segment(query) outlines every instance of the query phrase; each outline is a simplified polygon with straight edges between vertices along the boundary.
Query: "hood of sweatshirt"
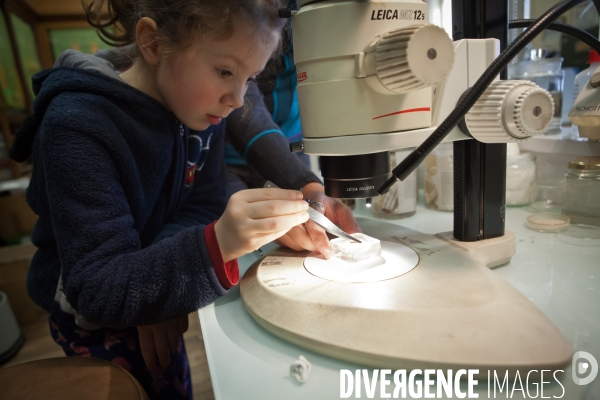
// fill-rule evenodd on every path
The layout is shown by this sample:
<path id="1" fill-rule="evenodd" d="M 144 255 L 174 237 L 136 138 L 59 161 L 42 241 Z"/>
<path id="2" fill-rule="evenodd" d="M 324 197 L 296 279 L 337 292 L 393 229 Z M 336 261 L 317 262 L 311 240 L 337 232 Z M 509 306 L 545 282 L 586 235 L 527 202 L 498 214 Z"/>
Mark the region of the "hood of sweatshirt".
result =
<path id="1" fill-rule="evenodd" d="M 122 105 L 124 109 L 133 110 L 134 115 L 129 115 L 136 120 L 151 123 L 159 118 L 166 118 L 169 123 L 175 123 L 177 118 L 159 102 L 146 94 L 125 83 L 120 77 L 113 64 L 110 60 L 115 57 L 115 51 L 100 52 L 97 56 L 88 55 L 72 50 L 63 53 L 56 63 L 54 68 L 39 72 L 32 77 L 33 91 L 36 96 L 33 105 L 34 113 L 25 120 L 19 129 L 10 150 L 10 157 L 19 162 L 25 161 L 31 154 L 35 136 L 42 122 L 47 109 L 55 98 L 64 93 L 82 93 L 100 96 L 118 106 Z"/>

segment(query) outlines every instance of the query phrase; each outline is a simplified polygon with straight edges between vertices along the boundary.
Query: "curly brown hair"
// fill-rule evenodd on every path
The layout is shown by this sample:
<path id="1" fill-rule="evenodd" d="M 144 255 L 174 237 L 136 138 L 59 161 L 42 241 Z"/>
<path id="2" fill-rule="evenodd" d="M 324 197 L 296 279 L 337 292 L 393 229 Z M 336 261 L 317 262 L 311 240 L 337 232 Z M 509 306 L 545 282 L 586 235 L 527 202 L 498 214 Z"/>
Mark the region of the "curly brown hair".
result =
<path id="1" fill-rule="evenodd" d="M 286 2 L 282 0 L 82 0 L 88 22 L 97 29 L 102 40 L 112 46 L 120 47 L 132 44 L 136 41 L 136 25 L 141 18 L 148 17 L 156 22 L 158 30 L 158 39 L 167 49 L 182 50 L 189 46 L 197 34 L 226 39 L 233 33 L 233 19 L 237 17 L 253 26 L 256 39 L 271 38 L 274 31 L 281 31 L 286 21 L 278 17 L 278 9 L 284 7 Z"/>

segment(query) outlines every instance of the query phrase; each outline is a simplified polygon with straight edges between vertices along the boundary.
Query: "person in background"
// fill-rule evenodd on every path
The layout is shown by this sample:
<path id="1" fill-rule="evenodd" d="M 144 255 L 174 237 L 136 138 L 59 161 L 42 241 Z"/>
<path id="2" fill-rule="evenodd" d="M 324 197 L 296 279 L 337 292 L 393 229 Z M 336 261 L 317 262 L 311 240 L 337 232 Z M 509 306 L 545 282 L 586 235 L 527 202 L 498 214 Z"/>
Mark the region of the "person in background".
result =
<path id="1" fill-rule="evenodd" d="M 29 294 L 37 304 L 49 312 L 52 336 L 68 356 L 92 356 L 120 365 L 134 375 L 152 399 L 192 398 L 189 366 L 181 334 L 187 327 L 187 314 L 216 300 L 240 280 L 237 258 L 287 234 L 291 228 L 308 221 L 307 205 L 300 190 L 254 189 L 237 192 L 228 201 L 223 149 L 226 117 L 242 104 L 249 82 L 261 72 L 280 41 L 282 22 L 276 15 L 282 4 L 277 0 L 135 0 L 103 0 L 86 4 L 87 18 L 117 45 L 134 45 L 134 64 L 123 73 L 116 73 L 107 60 L 96 68 L 60 67 L 44 71 L 32 77 L 35 93 L 34 114 L 23 123 L 9 154 L 17 161 L 33 156 L 33 170 L 26 201 L 39 217 L 31 238 L 37 248 L 27 280 Z"/>
<path id="2" fill-rule="evenodd" d="M 263 187 L 268 179 L 281 188 L 299 189 L 303 192 L 304 198 L 323 203 L 325 215 L 348 232 L 362 232 L 354 218 L 350 209 L 338 199 L 325 196 L 323 184 L 311 170 L 308 156 L 303 153 L 294 154 L 290 152 L 289 143 L 303 139 L 298 102 L 296 69 L 293 58 L 293 47 L 291 37 L 291 25 L 289 24 L 283 29 L 282 51 L 269 61 L 264 71 L 253 81 L 249 83 L 244 107 L 236 110 L 227 118 L 225 156 L 227 164 L 228 196 L 244 189 Z M 296 250 L 318 251 L 328 258 L 331 252 L 328 240 L 316 225 L 310 222 L 296 227 L 276 242 Z M 296 9 L 296 0 L 288 1 L 287 8 Z"/>

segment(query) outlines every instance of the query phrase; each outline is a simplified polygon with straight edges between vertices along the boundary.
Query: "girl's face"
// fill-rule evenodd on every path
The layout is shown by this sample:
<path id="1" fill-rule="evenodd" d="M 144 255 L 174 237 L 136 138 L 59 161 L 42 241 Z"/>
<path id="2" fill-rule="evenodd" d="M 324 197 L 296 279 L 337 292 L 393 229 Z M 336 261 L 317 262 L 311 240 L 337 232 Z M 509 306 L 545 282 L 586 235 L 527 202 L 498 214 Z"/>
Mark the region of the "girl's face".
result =
<path id="1" fill-rule="evenodd" d="M 234 32 L 228 40 L 219 40 L 199 37 L 187 51 L 174 53 L 162 58 L 157 67 L 157 89 L 163 102 L 184 125 L 195 130 L 205 130 L 212 124 L 218 124 L 235 109 L 242 106 L 248 83 L 262 71 L 280 39 L 275 31 L 272 38 L 268 43 L 253 39 L 255 32 L 247 24 L 234 21 Z"/>

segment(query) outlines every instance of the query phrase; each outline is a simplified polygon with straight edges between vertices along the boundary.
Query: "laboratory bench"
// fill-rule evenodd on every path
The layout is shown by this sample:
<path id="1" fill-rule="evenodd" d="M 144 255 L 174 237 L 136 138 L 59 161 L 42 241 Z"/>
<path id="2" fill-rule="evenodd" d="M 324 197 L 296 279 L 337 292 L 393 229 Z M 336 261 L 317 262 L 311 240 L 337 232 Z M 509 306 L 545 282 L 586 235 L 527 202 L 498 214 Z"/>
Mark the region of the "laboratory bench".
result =
<path id="1" fill-rule="evenodd" d="M 340 399 L 340 370 L 373 369 L 368 367 L 328 357 L 289 343 L 272 334 L 259 325 L 244 308 L 238 284 L 226 296 L 198 311 L 216 400 L 287 399 Z M 506 228 L 516 234 L 516 253 L 508 263 L 492 270 L 516 288 L 546 315 L 572 345 L 574 352 L 584 351 L 600 359 L 600 245 L 564 242 L 558 233 L 539 232 L 528 229 L 526 219 L 531 213 L 528 207 L 508 207 L 506 213 Z M 430 234 L 452 231 L 453 213 L 424 208 L 422 201 L 418 204 L 416 214 L 409 218 L 379 220 L 383 223 L 397 224 L 415 231 Z M 545 378 L 544 397 L 553 397 L 570 400 L 585 400 L 600 399 L 600 376 L 587 386 L 576 385 L 572 377 L 572 369 L 570 365 L 560 377 L 560 385 L 551 378 Z M 290 365 L 303 355 L 312 365 L 309 379 L 303 384 L 290 375 Z M 239 259 L 240 276 L 262 256 L 257 251 Z M 373 218 L 364 201 L 359 199 L 354 214 L 359 221 L 363 218 Z M 488 398 L 488 381 L 479 380 L 476 391 L 480 398 Z M 271 243 L 260 250 L 266 255 L 277 247 Z M 518 386 L 511 398 L 531 398 L 523 396 Z M 363 387 L 361 398 L 368 398 Z M 387 392 L 393 392 L 393 381 Z M 374 398 L 380 398 L 379 387 Z M 496 398 L 507 398 L 504 392 Z"/>

